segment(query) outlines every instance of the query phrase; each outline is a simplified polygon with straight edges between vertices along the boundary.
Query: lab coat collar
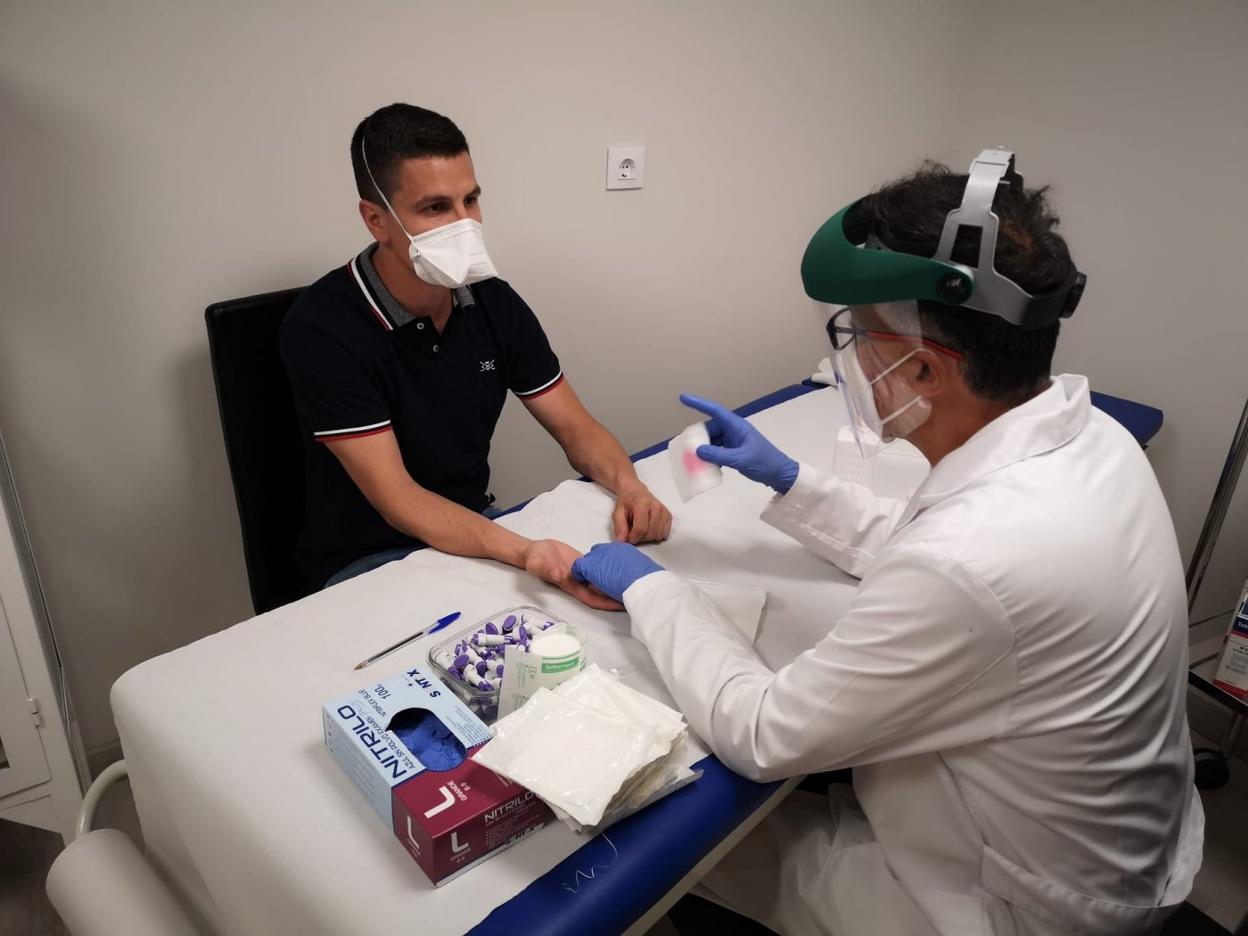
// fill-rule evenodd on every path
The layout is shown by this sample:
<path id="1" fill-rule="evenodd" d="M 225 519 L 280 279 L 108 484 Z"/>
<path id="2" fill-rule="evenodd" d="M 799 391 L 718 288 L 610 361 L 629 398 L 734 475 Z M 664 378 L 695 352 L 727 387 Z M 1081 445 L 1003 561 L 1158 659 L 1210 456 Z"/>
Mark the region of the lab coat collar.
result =
<path id="1" fill-rule="evenodd" d="M 1090 391 L 1087 378 L 1079 375 L 1060 375 L 1053 378 L 1049 387 L 1032 399 L 1008 411 L 983 427 L 962 445 L 939 462 L 913 495 L 896 527 L 900 528 L 928 507 L 957 492 L 983 476 L 1021 461 L 1059 448 L 1075 438 L 1087 425 L 1090 412 Z"/>

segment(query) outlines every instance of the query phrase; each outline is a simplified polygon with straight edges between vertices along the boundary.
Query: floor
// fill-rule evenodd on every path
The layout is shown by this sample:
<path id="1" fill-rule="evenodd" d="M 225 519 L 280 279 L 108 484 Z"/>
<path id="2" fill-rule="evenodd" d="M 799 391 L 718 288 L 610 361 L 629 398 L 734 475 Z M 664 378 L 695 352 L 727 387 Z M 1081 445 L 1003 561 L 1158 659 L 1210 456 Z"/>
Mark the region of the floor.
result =
<path id="1" fill-rule="evenodd" d="M 1248 765 L 1236 759 L 1232 766 L 1230 783 L 1218 790 L 1201 792 L 1206 817 L 1206 832 L 1203 862 L 1188 900 L 1222 926 L 1233 932 L 1248 912 Z"/>
<path id="2" fill-rule="evenodd" d="M 1236 761 L 1230 782 L 1220 790 L 1202 792 L 1207 824 L 1204 862 L 1189 901 L 1228 931 L 1233 931 L 1248 911 L 1248 764 Z M 70 936 L 45 897 L 44 884 L 48 869 L 62 846 L 58 835 L 0 820 L 0 934 L 18 936 Z M 97 825 L 122 829 L 138 841 L 138 825 L 127 784 L 124 780 L 113 787 L 103 799 Z M 676 930 L 664 919 L 647 936 L 676 936 Z"/>
<path id="3" fill-rule="evenodd" d="M 0 936 L 71 936 L 46 897 L 44 885 L 50 866 L 62 849 L 61 835 L 0 819 Z M 141 839 L 128 781 L 122 780 L 107 791 L 97 813 L 97 827 L 120 828 L 139 844 Z"/>

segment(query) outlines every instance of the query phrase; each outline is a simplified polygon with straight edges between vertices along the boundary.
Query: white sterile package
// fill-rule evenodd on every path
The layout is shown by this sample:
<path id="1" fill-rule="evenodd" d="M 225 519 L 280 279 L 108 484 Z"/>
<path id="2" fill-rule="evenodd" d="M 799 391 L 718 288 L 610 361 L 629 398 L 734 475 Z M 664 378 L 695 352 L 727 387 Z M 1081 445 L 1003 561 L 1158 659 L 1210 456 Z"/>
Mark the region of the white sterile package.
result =
<path id="1" fill-rule="evenodd" d="M 559 693 L 609 715 L 622 715 L 637 723 L 647 723 L 654 729 L 648 764 L 625 783 L 613 798 L 596 829 L 600 830 L 698 778 L 702 772 L 689 769 L 684 760 L 684 749 L 687 733 L 685 722 L 680 713 L 658 701 L 625 685 L 618 678 L 603 672 L 598 666 L 592 666 L 557 689 Z M 591 831 L 561 815 L 561 819 L 580 831 Z"/>
<path id="2" fill-rule="evenodd" d="M 679 759 L 687 732 L 680 713 L 630 688 L 591 663 L 583 672 L 554 690 L 540 689 L 525 705 L 493 725 L 494 738 L 476 753 L 475 761 L 537 794 L 577 831 L 596 830 L 697 778 Z"/>
<path id="3" fill-rule="evenodd" d="M 600 822 L 609 803 L 626 781 L 645 766 L 653 732 L 622 718 L 614 718 L 543 687 L 519 709 L 494 724 L 494 738 L 477 752 L 476 762 L 525 787 L 574 818 L 581 825 L 593 826 Z"/>

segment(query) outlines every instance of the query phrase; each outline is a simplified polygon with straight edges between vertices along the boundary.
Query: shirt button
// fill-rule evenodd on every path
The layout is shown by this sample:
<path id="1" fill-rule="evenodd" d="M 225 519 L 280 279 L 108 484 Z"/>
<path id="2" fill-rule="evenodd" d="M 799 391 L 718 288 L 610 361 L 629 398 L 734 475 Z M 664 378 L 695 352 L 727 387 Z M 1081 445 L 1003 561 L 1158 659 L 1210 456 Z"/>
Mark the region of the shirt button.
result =
<path id="1" fill-rule="evenodd" d="M 439 351 L 439 345 L 435 344 L 432 349 L 435 354 Z"/>
<path id="2" fill-rule="evenodd" d="M 425 326 L 423 322 L 418 322 L 417 321 L 416 326 L 418 330 L 423 330 Z"/>

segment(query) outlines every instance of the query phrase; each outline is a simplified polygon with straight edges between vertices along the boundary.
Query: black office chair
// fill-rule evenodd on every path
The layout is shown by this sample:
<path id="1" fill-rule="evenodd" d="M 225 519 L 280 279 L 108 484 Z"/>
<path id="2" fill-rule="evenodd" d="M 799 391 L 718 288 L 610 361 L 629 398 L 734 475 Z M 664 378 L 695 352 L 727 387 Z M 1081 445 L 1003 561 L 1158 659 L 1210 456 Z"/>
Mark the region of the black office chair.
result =
<path id="1" fill-rule="evenodd" d="M 215 303 L 205 310 L 211 360 L 229 468 L 231 472 L 241 527 L 245 560 L 254 610 L 260 614 L 298 599 L 313 591 L 295 564 L 295 544 L 304 520 L 305 502 L 304 456 L 292 392 L 279 354 L 278 333 L 281 322 L 302 289 L 292 289 Z"/>

